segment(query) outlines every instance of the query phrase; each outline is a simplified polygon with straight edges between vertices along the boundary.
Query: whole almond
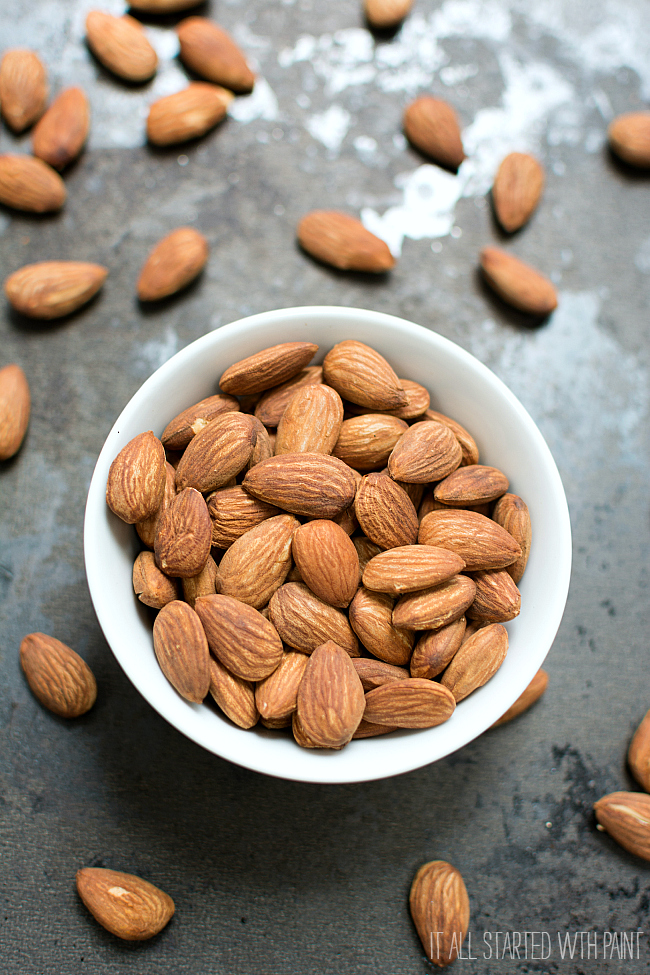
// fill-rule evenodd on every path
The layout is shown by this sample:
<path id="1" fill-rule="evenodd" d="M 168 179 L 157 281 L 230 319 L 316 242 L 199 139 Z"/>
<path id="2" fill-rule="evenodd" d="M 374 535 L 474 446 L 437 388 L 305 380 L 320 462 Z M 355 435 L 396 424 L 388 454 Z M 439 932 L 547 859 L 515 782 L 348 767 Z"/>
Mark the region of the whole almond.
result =
<path id="1" fill-rule="evenodd" d="M 410 676 L 419 678 L 433 679 L 443 672 L 462 644 L 466 628 L 466 622 L 465 617 L 461 617 L 437 630 L 424 633 L 415 645 L 410 663 Z"/>
<path id="2" fill-rule="evenodd" d="M 0 369 L 0 461 L 4 461 L 15 455 L 18 451 L 24 439 L 28 427 L 30 412 L 30 391 L 26 377 L 22 369 L 16 364 L 10 364 Z"/>
<path id="3" fill-rule="evenodd" d="M 369 25 L 378 30 L 388 30 L 397 27 L 410 11 L 414 0 L 364 0 L 364 12 Z"/>
<path id="4" fill-rule="evenodd" d="M 178 587 L 175 581 L 163 573 L 156 564 L 154 554 L 149 551 L 143 551 L 137 557 L 134 563 L 132 577 L 134 591 L 141 603 L 156 609 L 160 609 L 168 603 L 178 599 Z"/>
<path id="5" fill-rule="evenodd" d="M 180 44 L 180 57 L 184 64 L 202 78 L 237 93 L 249 93 L 253 88 L 256 78 L 250 69 L 242 52 L 227 32 L 206 18 L 197 16 L 185 19 L 175 28 Z"/>
<path id="6" fill-rule="evenodd" d="M 30 688 L 40 703 L 60 717 L 73 718 L 86 713 L 95 703 L 97 692 L 96 682 L 93 673 L 83 659 L 69 647 L 57 639 L 37 631 L 24 637 L 20 646 L 20 662 Z"/>
<path id="7" fill-rule="evenodd" d="M 439 860 L 425 864 L 418 870 L 411 887 L 409 901 L 410 913 L 428 959 L 439 967 L 445 967 L 457 958 L 469 927 L 470 909 L 467 891 L 460 872 L 449 863 Z"/>
<path id="8" fill-rule="evenodd" d="M 532 537 L 531 519 L 527 505 L 520 497 L 514 494 L 504 494 L 496 504 L 492 516 L 494 521 L 506 530 L 515 540 L 521 548 L 521 555 L 517 559 L 506 568 L 516 584 L 520 581 L 526 567 L 531 547 Z"/>
<path id="9" fill-rule="evenodd" d="M 460 443 L 462 452 L 462 457 L 461 466 L 466 466 L 472 464 L 477 464 L 479 460 L 479 452 L 475 440 L 463 426 L 453 419 L 443 414 L 428 408 L 421 419 L 425 420 L 429 420 L 440 423 L 450 428 Z"/>
<path id="10" fill-rule="evenodd" d="M 221 414 L 231 412 L 239 412 L 239 404 L 235 397 L 224 394 L 216 394 L 205 399 L 184 410 L 170 421 L 165 428 L 160 438 L 166 450 L 183 450 L 194 437 L 210 422 Z"/>
<path id="11" fill-rule="evenodd" d="M 202 136 L 224 118 L 228 107 L 234 96 L 231 92 L 221 87 L 203 82 L 192 82 L 187 88 L 159 99 L 150 106 L 147 122 L 147 136 L 152 145 L 165 146 L 179 143 Z"/>
<path id="12" fill-rule="evenodd" d="M 405 668 L 389 664 L 382 661 L 369 658 L 362 657 L 353 659 L 353 664 L 362 684 L 365 693 L 387 683 L 396 680 L 404 680 L 409 678 L 409 672 Z"/>
<path id="13" fill-rule="evenodd" d="M 387 475 L 380 473 L 372 473 L 363 477 L 355 497 L 355 513 L 361 528 L 367 538 L 384 549 L 414 544 L 417 538 L 418 530 L 417 512 L 406 492 Z"/>
<path id="14" fill-rule="evenodd" d="M 189 9 L 197 6 L 196 0 L 130 0 L 129 6 L 133 9 L 141 11 L 146 13 L 161 14 L 165 15 Z"/>
<path id="15" fill-rule="evenodd" d="M 186 578 L 196 576 L 204 567 L 210 554 L 211 540 L 211 522 L 206 503 L 200 492 L 193 488 L 185 488 L 177 494 L 162 514 L 158 523 L 154 545 L 155 559 L 160 569 L 168 576 Z"/>
<path id="16" fill-rule="evenodd" d="M 621 791 L 604 796 L 593 805 L 599 828 L 607 832 L 623 849 L 650 862 L 650 796 L 644 793 L 636 793 Z"/>
<path id="17" fill-rule="evenodd" d="M 76 879 L 77 890 L 83 903 L 97 921 L 111 933 L 127 941 L 141 941 L 152 937 L 162 930 L 174 914 L 174 902 L 167 894 L 152 884 L 134 875 L 101 868 L 83 868 L 77 872 Z"/>
<path id="18" fill-rule="evenodd" d="M 445 101 L 428 96 L 421 96 L 407 106 L 403 120 L 404 131 L 411 144 L 441 165 L 455 172 L 465 158 L 457 115 L 453 108 Z"/>
<path id="19" fill-rule="evenodd" d="M 471 619 L 484 623 L 506 622 L 519 615 L 521 606 L 521 597 L 518 589 L 507 570 L 501 569 L 475 572 L 473 576 L 476 587 L 476 595 L 474 601 L 468 611 L 468 615 Z"/>
<path id="20" fill-rule="evenodd" d="M 445 548 L 457 553 L 466 562 L 466 571 L 503 568 L 512 564 L 521 556 L 521 548 L 511 534 L 494 521 L 479 513 L 465 510 L 442 509 L 430 512 L 423 519 L 420 525 L 418 539 L 421 544 Z"/>
<path id="21" fill-rule="evenodd" d="M 282 642 L 273 624 L 254 608 L 230 596 L 218 594 L 196 599 L 195 610 L 202 622 L 212 653 L 234 674 L 246 680 L 257 681 L 269 676 L 280 664 L 283 654 Z"/>
<path id="22" fill-rule="evenodd" d="M 264 521 L 241 536 L 227 549 L 218 568 L 216 583 L 217 592 L 234 597 L 258 609 L 265 607 L 274 593 L 283 583 L 291 567 L 292 535 L 300 524 L 296 518 L 287 514 L 281 514 Z"/>
<path id="23" fill-rule="evenodd" d="M 183 599 L 194 609 L 196 599 L 202 596 L 213 595 L 216 593 L 216 587 L 217 565 L 214 559 L 209 555 L 206 563 L 199 573 L 194 576 L 188 577 L 182 579 L 183 591 Z"/>
<path id="24" fill-rule="evenodd" d="M 378 724 L 383 724 L 401 728 L 428 728 L 436 726 L 448 720 L 455 709 L 455 702 L 452 694 L 444 687 L 433 681 L 416 678 L 409 678 L 388 682 L 367 693 L 365 697 L 366 703 L 364 714 L 365 720 Z"/>
<path id="25" fill-rule="evenodd" d="M 88 13 L 86 20 L 86 37 L 88 45 L 93 53 L 104 66 L 123 79 L 133 82 L 142 82 L 152 77 L 156 72 L 158 61 L 156 53 L 146 36 L 139 22 L 130 16 L 117 17 L 103 11 L 95 10 Z"/>
<path id="26" fill-rule="evenodd" d="M 375 724 L 362 718 L 351 740 L 363 739 L 388 734 L 398 729 L 394 726 L 391 726 Z"/>
<path id="27" fill-rule="evenodd" d="M 430 421 L 420 421 L 410 426 L 400 439 L 392 451 L 388 460 L 388 467 L 390 475 L 394 480 L 415 483 L 427 483 L 440 480 L 446 477 L 460 466 L 462 458 L 462 452 L 459 442 L 448 426 Z"/>
<path id="28" fill-rule="evenodd" d="M 268 459 L 274 455 L 274 445 L 266 428 L 254 415 L 250 414 L 256 433 L 256 442 L 246 469 L 249 470 L 257 464 L 264 460 Z"/>
<path id="29" fill-rule="evenodd" d="M 331 639 L 351 656 L 360 656 L 358 642 L 344 613 L 320 599 L 303 583 L 285 583 L 274 594 L 269 604 L 269 617 L 283 641 L 289 646 L 306 654 L 310 654 L 319 646 Z"/>
<path id="30" fill-rule="evenodd" d="M 610 148 L 620 159 L 633 166 L 641 168 L 650 168 L 650 111 L 642 111 L 623 114 L 615 118 L 611 123 L 608 129 L 608 136 Z"/>
<path id="31" fill-rule="evenodd" d="M 452 507 L 462 507 L 490 502 L 498 498 L 506 492 L 509 486 L 508 478 L 497 468 L 484 465 L 475 464 L 459 468 L 438 483 L 434 489 L 434 499 Z"/>
<path id="32" fill-rule="evenodd" d="M 354 545 L 359 559 L 359 566 L 361 575 L 362 575 L 368 562 L 381 551 L 381 548 L 364 536 L 357 536 L 352 539 Z"/>
<path id="33" fill-rule="evenodd" d="M 210 422 L 191 440 L 181 458 L 176 473 L 177 489 L 181 490 L 186 487 L 193 487 L 205 494 L 224 485 L 247 465 L 255 445 L 257 435 L 251 416 L 238 412 L 229 412 L 218 416 Z"/>
<path id="34" fill-rule="evenodd" d="M 407 395 L 407 404 L 391 411 L 392 415 L 405 420 L 414 419 L 422 417 L 429 407 L 430 401 L 430 395 L 427 389 L 418 383 L 412 380 L 402 378 L 398 380 Z"/>
<path id="35" fill-rule="evenodd" d="M 323 364 L 323 373 L 326 383 L 336 390 L 342 398 L 359 405 L 380 411 L 396 409 L 408 403 L 408 396 L 396 374 L 384 357 L 373 348 L 355 340 L 345 340 L 335 345 L 325 357 Z"/>
<path id="36" fill-rule="evenodd" d="M 32 318 L 50 320 L 70 314 L 89 301 L 101 288 L 108 274 L 108 268 L 93 263 L 74 261 L 47 261 L 24 266 L 6 279 L 4 287 L 8 300 L 17 311 Z"/>
<path id="37" fill-rule="evenodd" d="M 216 659 L 210 657 L 210 693 L 219 707 L 233 723 L 244 729 L 250 729 L 258 722 L 259 715 L 255 702 L 255 691 L 252 683 L 233 674 Z"/>
<path id="38" fill-rule="evenodd" d="M 286 342 L 265 349 L 233 364 L 220 376 L 219 385 L 224 392 L 236 395 L 250 395 L 270 389 L 293 378 L 305 368 L 318 350 L 318 345 L 310 342 Z"/>
<path id="39" fill-rule="evenodd" d="M 320 746 L 311 740 L 304 731 L 301 724 L 296 709 L 291 716 L 291 727 L 295 742 L 301 747 L 308 748 L 318 748 Z"/>
<path id="40" fill-rule="evenodd" d="M 52 103 L 35 127 L 32 140 L 33 153 L 55 169 L 62 170 L 80 155 L 86 141 L 90 125 L 90 112 L 88 100 L 83 90 L 77 86 L 63 90 Z"/>
<path id="41" fill-rule="evenodd" d="M 461 617 L 473 603 L 476 591 L 476 585 L 473 579 L 463 575 L 458 575 L 435 587 L 401 596 L 393 610 L 393 626 L 417 630 L 437 629 Z"/>
<path id="42" fill-rule="evenodd" d="M 151 430 L 134 437 L 120 452 L 111 465 L 107 482 L 106 499 L 110 510 L 128 524 L 133 524 L 144 520 L 155 514 L 163 501 L 166 477 L 166 465 L 164 448 Z"/>
<path id="43" fill-rule="evenodd" d="M 636 730 L 629 747 L 627 759 L 630 769 L 635 779 L 643 788 L 646 792 L 650 792 L 650 709 Z"/>
<path id="44" fill-rule="evenodd" d="M 141 271 L 137 284 L 138 298 L 142 301 L 156 301 L 178 292 L 196 278 L 203 269 L 208 259 L 209 247 L 206 238 L 192 227 L 179 227 L 159 241 L 150 253 Z"/>
<path id="45" fill-rule="evenodd" d="M 297 389 L 289 401 L 278 425 L 275 446 L 275 454 L 317 453 L 330 454 L 337 443 L 343 423 L 343 405 L 339 394 L 329 386 L 310 384 Z"/>
<path id="46" fill-rule="evenodd" d="M 159 521 L 162 514 L 169 506 L 172 501 L 176 496 L 175 471 L 170 463 L 166 461 L 165 468 L 165 484 L 162 502 L 153 515 L 146 519 L 135 524 L 136 530 L 139 537 L 146 547 L 153 550 Z"/>
<path id="47" fill-rule="evenodd" d="M 362 685 L 346 650 L 330 640 L 315 649 L 308 661 L 298 690 L 297 703 L 297 715 L 304 732 L 316 747 L 340 748 L 349 741 L 360 722 L 364 712 L 365 702 Z"/>
<path id="48" fill-rule="evenodd" d="M 297 233 L 298 240 L 302 248 L 313 257 L 322 262 L 342 270 L 348 270 L 371 273 L 383 273 L 391 269 L 395 264 L 395 260 L 385 242 L 365 228 L 359 220 L 339 211 L 333 210 L 315 210 L 305 215 L 298 224 Z"/>
<path id="49" fill-rule="evenodd" d="M 454 553 L 444 549 L 423 545 L 408 545 L 390 549 L 376 556 L 368 562 L 363 574 L 363 585 L 367 588 L 397 595 L 431 587 L 443 582 L 465 569 L 464 559 Z"/>
<path id="50" fill-rule="evenodd" d="M 360 575 L 358 555 L 354 545 L 344 530 L 332 521 L 318 519 L 298 527 L 293 536 L 292 545 L 293 558 L 304 582 L 323 601 L 335 607 L 347 607 L 358 589 Z"/>
<path id="51" fill-rule="evenodd" d="M 321 366 L 308 366 L 303 369 L 295 376 L 285 382 L 271 388 L 264 392 L 255 406 L 255 415 L 265 426 L 273 428 L 277 427 L 284 412 L 291 398 L 298 388 L 309 385 L 318 385 L 323 383 L 323 371 Z"/>
<path id="52" fill-rule="evenodd" d="M 538 161 L 531 155 L 514 151 L 504 158 L 499 167 L 492 189 L 492 197 L 497 218 L 504 230 L 511 233 L 519 229 L 529 220 L 537 206 L 544 186 L 544 170 Z"/>
<path id="53" fill-rule="evenodd" d="M 207 695 L 210 683 L 209 656 L 208 643 L 201 621 L 193 609 L 186 603 L 180 600 L 175 600 L 165 605 L 156 616 L 153 627 L 153 644 L 157 660 L 165 676 L 176 690 L 185 700 L 196 703 L 201 703 Z"/>
<path id="54" fill-rule="evenodd" d="M 255 691 L 255 703 L 262 719 L 274 722 L 284 722 L 289 719 L 296 709 L 298 691 L 309 656 L 299 652 L 287 652 L 283 656 L 278 668 L 268 677 L 257 683 Z"/>
<path id="55" fill-rule="evenodd" d="M 254 498 L 240 486 L 219 489 L 209 496 L 207 500 L 209 513 L 212 521 L 212 545 L 218 548 L 226 549 L 245 533 L 267 519 L 281 513 L 279 508 Z"/>
<path id="56" fill-rule="evenodd" d="M 366 414 L 343 421 L 339 435 L 333 450 L 333 455 L 338 457 L 355 469 L 366 470 L 384 465 L 401 436 L 410 428 L 402 419 L 380 414 Z"/>
<path id="57" fill-rule="evenodd" d="M 356 480 L 350 468 L 337 458 L 318 453 L 294 453 L 273 457 L 258 464 L 247 473 L 242 486 L 256 498 L 278 506 L 294 514 L 301 516 L 331 519 L 348 508 L 354 499 L 356 487 Z"/>
<path id="58" fill-rule="evenodd" d="M 508 648 L 508 633 L 501 624 L 495 623 L 480 629 L 463 642 L 442 675 L 440 682 L 452 692 L 456 701 L 459 702 L 485 683 L 496 673 L 506 656 Z"/>
<path id="59" fill-rule="evenodd" d="M 20 133 L 36 121 L 43 113 L 47 104 L 48 88 L 46 70 L 36 53 L 28 49 L 10 49 L 4 52 L 0 66 L 0 108 L 5 121 L 16 133 Z"/>
<path id="60" fill-rule="evenodd" d="M 394 598 L 385 593 L 376 592 L 360 587 L 350 606 L 349 618 L 352 628 L 364 647 L 384 663 L 400 666 L 408 665 L 411 655 L 415 638 L 413 632 L 393 625 L 393 616 Z"/>
<path id="61" fill-rule="evenodd" d="M 548 674 L 541 668 L 535 675 L 532 680 L 522 693 L 511 706 L 491 727 L 497 727 L 514 719 L 527 710 L 545 693 L 548 683 Z"/>
<path id="62" fill-rule="evenodd" d="M 508 304 L 525 313 L 538 316 L 546 316 L 557 307 L 557 294 L 551 281 L 529 265 L 503 250 L 495 247 L 484 247 L 479 258 L 485 279 L 490 287 Z"/>
<path id="63" fill-rule="evenodd" d="M 56 211 L 62 207 L 66 198 L 66 189 L 60 176 L 48 165 L 41 160 L 23 155 L 4 154 L 0 156 L 0 203 L 21 211 L 41 213 Z"/>

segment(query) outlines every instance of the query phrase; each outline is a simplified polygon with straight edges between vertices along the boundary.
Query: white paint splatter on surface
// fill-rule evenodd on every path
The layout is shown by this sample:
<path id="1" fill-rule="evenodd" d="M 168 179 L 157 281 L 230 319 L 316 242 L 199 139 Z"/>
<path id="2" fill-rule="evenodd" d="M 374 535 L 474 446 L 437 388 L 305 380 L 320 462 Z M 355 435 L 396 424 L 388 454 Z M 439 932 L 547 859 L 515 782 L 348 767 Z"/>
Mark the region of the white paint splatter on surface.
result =
<path id="1" fill-rule="evenodd" d="M 152 339 L 147 342 L 136 345 L 134 349 L 135 367 L 135 374 L 147 377 L 157 369 L 177 352 L 179 347 L 179 342 L 177 334 L 171 327 L 167 326 L 164 337 L 160 339 Z"/>
<path id="2" fill-rule="evenodd" d="M 337 104 L 333 104 L 325 112 L 311 116 L 306 122 L 306 128 L 313 138 L 318 139 L 333 155 L 338 152 L 351 124 L 351 116 L 349 112 Z"/>
<path id="3" fill-rule="evenodd" d="M 266 79 L 258 76 L 253 91 L 250 95 L 236 98 L 231 103 L 228 110 L 229 116 L 241 123 L 247 123 L 259 119 L 267 121 L 276 121 L 279 116 L 279 109 L 277 97 Z"/>

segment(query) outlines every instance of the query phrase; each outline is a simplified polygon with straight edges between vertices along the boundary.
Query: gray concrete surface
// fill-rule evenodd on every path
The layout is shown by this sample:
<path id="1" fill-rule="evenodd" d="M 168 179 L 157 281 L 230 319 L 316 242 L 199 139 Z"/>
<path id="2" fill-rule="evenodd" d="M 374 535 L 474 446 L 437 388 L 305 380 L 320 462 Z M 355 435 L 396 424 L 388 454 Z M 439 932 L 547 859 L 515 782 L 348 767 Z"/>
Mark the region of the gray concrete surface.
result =
<path id="1" fill-rule="evenodd" d="M 113 975 L 117 973 L 404 975 L 428 970 L 408 914 L 407 893 L 415 869 L 430 858 L 449 859 L 463 871 L 470 898 L 473 956 L 454 965 L 458 974 L 650 972 L 649 865 L 625 853 L 595 829 L 591 803 L 605 792 L 633 787 L 624 762 L 629 737 L 648 707 L 648 315 L 650 303 L 650 181 L 611 160 L 603 144 L 610 115 L 644 106 L 650 94 L 650 34 L 644 0 L 592 3 L 581 0 L 416 0 L 412 18 L 396 37 L 374 39 L 365 29 L 356 0 L 319 5 L 309 0 L 222 0 L 204 8 L 237 37 L 264 79 L 254 99 L 235 102 L 234 117 L 197 143 L 162 153 L 143 146 L 143 109 L 155 96 L 183 85 L 168 21 L 153 18 L 147 26 L 162 56 L 159 78 L 149 86 L 128 88 L 98 68 L 83 44 L 83 18 L 91 2 L 2 2 L 2 46 L 33 45 L 47 61 L 54 89 L 80 82 L 91 95 L 94 122 L 88 150 L 65 176 L 70 198 L 60 216 L 35 218 L 4 210 L 0 214 L 0 259 L 3 277 L 27 262 L 56 257 L 93 259 L 111 268 L 103 293 L 88 307 L 58 324 L 36 326 L 2 307 L 0 363 L 19 362 L 29 377 L 34 406 L 27 440 L 16 459 L 0 466 L 0 794 L 1 854 L 0 969 L 12 975 Z M 96 457 L 115 417 L 144 379 L 171 354 L 206 331 L 249 313 L 285 306 L 327 303 L 368 307 L 400 315 L 441 332 L 481 358 L 519 395 L 547 438 L 562 475 L 570 504 L 575 542 L 573 580 L 563 624 L 548 658 L 549 693 L 530 713 L 435 765 L 396 779 L 356 786 L 316 787 L 263 778 L 208 755 L 168 726 L 137 694 L 115 663 L 95 620 L 83 575 L 82 528 L 85 495 Z M 136 873 L 164 887 L 176 900 L 177 916 L 150 944 L 122 944 L 95 923 L 75 896 L 74 873 L 82 865 L 103 865 Z M 294 227 L 305 210 L 337 206 L 390 233 L 394 248 L 406 233 L 396 271 L 382 280 L 339 274 L 314 263 L 294 246 Z M 29 692 L 18 666 L 18 642 L 34 629 L 52 633 L 78 650 L 90 663 L 100 684 L 97 706 L 83 719 L 65 723 L 42 709 Z M 183 222 L 205 232 L 212 248 L 207 272 L 187 292 L 149 310 L 133 299 L 138 268 L 155 240 Z M 451 100 L 462 118 L 470 159 L 458 181 L 446 182 L 399 138 L 402 106 L 423 90 Z M 538 328 L 490 297 L 475 274 L 480 246 L 499 242 L 554 277 L 561 307 Z M 548 172 L 544 202 L 526 230 L 503 242 L 483 196 L 501 154 L 515 148 L 538 152 Z M 548 960 L 487 957 L 484 932 L 548 931 L 553 950 Z M 604 932 L 641 931 L 638 959 L 602 958 Z M 560 958 L 558 933 L 597 933 L 598 958 L 578 939 L 574 960 Z M 30 143 L 1 130 L 0 150 L 25 151 Z"/>

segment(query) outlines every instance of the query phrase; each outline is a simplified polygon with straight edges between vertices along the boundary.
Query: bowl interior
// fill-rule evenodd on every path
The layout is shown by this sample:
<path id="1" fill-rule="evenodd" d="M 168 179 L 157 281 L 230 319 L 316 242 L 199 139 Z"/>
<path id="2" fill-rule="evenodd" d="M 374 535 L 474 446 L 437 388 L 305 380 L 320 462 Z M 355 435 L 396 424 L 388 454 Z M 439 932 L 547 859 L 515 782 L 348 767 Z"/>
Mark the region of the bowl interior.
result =
<path id="1" fill-rule="evenodd" d="M 153 707 L 175 727 L 208 750 L 238 764 L 265 773 L 296 780 L 337 783 L 370 780 L 405 772 L 444 757 L 482 733 L 514 702 L 542 664 L 559 627 L 568 591 L 571 557 L 570 525 L 566 500 L 557 468 L 540 432 L 519 401 L 490 370 L 458 346 L 432 331 L 389 315 L 344 307 L 309 307 L 262 313 L 223 327 L 200 338 L 170 359 L 145 382 L 122 412 L 109 435 L 99 457 L 88 494 L 84 532 L 85 558 L 90 594 L 105 637 L 128 677 Z M 467 427 L 478 443 L 481 461 L 502 469 L 510 479 L 510 490 L 524 498 L 531 512 L 533 544 L 526 572 L 521 582 L 522 610 L 517 620 L 507 623 L 510 647 L 505 663 L 487 684 L 460 703 L 450 720 L 437 728 L 420 731 L 402 731 L 378 738 L 353 741 L 339 752 L 303 750 L 285 734 L 260 728 L 244 732 L 209 706 L 185 703 L 163 676 L 153 653 L 150 613 L 134 598 L 131 567 L 139 549 L 135 531 L 112 515 L 104 502 L 109 465 L 122 447 L 137 434 L 150 429 L 159 436 L 168 421 L 187 406 L 217 391 L 218 378 L 227 366 L 263 348 L 283 341 L 308 340 L 319 343 L 318 362 L 336 342 L 353 338 L 373 346 L 386 357 L 400 376 L 417 380 L 431 392 L 432 407 L 451 416 Z"/>

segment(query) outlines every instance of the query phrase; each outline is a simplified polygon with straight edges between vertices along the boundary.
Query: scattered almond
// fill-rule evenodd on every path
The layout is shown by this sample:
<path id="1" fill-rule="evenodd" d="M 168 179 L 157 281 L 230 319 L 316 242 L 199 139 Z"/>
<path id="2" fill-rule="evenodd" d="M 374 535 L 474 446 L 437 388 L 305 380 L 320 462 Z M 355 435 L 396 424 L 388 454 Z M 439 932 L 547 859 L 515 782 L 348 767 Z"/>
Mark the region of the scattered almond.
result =
<path id="1" fill-rule="evenodd" d="M 88 302 L 101 288 L 108 274 L 108 269 L 100 265 L 77 261 L 48 261 L 24 266 L 6 279 L 4 287 L 8 300 L 17 311 L 32 318 L 50 320 L 70 314 Z"/>
<path id="2" fill-rule="evenodd" d="M 492 189 L 492 196 L 496 215 L 503 229 L 511 233 L 519 229 L 529 220 L 537 206 L 544 186 L 544 171 L 539 162 L 531 155 L 514 151 L 504 158 L 499 167 Z"/>
<path id="3" fill-rule="evenodd" d="M 412 8 L 413 0 L 364 0 L 364 12 L 369 24 L 377 30 L 388 30 L 397 27 L 404 19 Z"/>
<path id="4" fill-rule="evenodd" d="M 446 967 L 458 957 L 469 927 L 470 909 L 467 891 L 460 872 L 449 863 L 438 860 L 425 864 L 418 870 L 411 887 L 409 901 L 410 913 L 428 959 L 439 967 Z"/>
<path id="5" fill-rule="evenodd" d="M 31 690 L 42 704 L 60 717 L 75 718 L 87 712 L 95 703 L 97 692 L 96 682 L 93 673 L 83 659 L 69 647 L 57 639 L 37 631 L 24 637 L 20 646 L 20 662 Z"/>
<path id="6" fill-rule="evenodd" d="M 494 247 L 484 247 L 480 256 L 481 265 L 485 279 L 490 287 L 508 304 L 521 311 L 532 315 L 546 316 L 557 307 L 557 294 L 550 280 L 530 266 L 502 249 Z"/>
<path id="7" fill-rule="evenodd" d="M 142 82 L 149 79 L 155 74 L 158 63 L 157 55 L 137 20 L 127 15 L 118 17 L 103 11 L 95 10 L 88 13 L 86 20 L 86 38 L 91 51 L 104 66 L 123 79 L 133 82 Z"/>
<path id="8" fill-rule="evenodd" d="M 650 796 L 644 793 L 636 793 L 621 791 L 604 796 L 593 805 L 599 828 L 604 830 L 621 846 L 628 852 L 650 862 Z"/>
<path id="9" fill-rule="evenodd" d="M 383 273 L 389 270 L 395 265 L 395 261 L 386 243 L 366 229 L 360 221 L 341 212 L 333 210 L 315 210 L 304 216 L 299 223 L 297 230 L 298 241 L 304 250 L 318 260 L 342 270 L 348 270 L 372 273 Z"/>
<path id="10" fill-rule="evenodd" d="M 628 754 L 628 764 L 636 781 L 644 788 L 646 792 L 650 792 L 650 712 L 649 710 L 636 730 L 629 747 Z"/>
<path id="11" fill-rule="evenodd" d="M 102 868 L 83 868 L 77 872 L 76 879 L 77 890 L 83 903 L 98 922 L 111 933 L 127 941 L 139 941 L 148 939 L 159 933 L 167 924 L 173 915 L 175 908 L 172 899 L 165 893 L 147 881 L 133 875 Z"/>
<path id="12" fill-rule="evenodd" d="M 0 369 L 0 461 L 4 461 L 14 456 L 18 451 L 24 439 L 29 421 L 31 400 L 29 386 L 23 370 L 16 364 L 10 364 Z"/>
<path id="13" fill-rule="evenodd" d="M 428 96 L 421 96 L 407 106 L 403 120 L 404 131 L 411 144 L 441 165 L 455 172 L 465 158 L 457 115 L 452 107 L 445 101 Z"/>
<path id="14" fill-rule="evenodd" d="M 90 112 L 88 100 L 83 90 L 77 86 L 63 90 L 52 103 L 35 127 L 32 140 L 33 154 L 57 170 L 62 170 L 79 156 L 87 139 L 90 123 Z"/>
<path id="15" fill-rule="evenodd" d="M 173 231 L 158 242 L 149 255 L 141 271 L 137 284 L 138 298 L 142 301 L 156 301 L 174 294 L 192 282 L 202 271 L 208 259 L 209 249 L 207 241 L 204 236 L 191 227 L 180 227 Z"/>
<path id="16" fill-rule="evenodd" d="M 247 93 L 252 91 L 256 78 L 250 69 L 242 52 L 225 30 L 206 18 L 197 16 L 185 19 L 175 28 L 180 44 L 180 58 L 187 67 L 206 80 L 217 84 L 236 93 Z"/>
<path id="17" fill-rule="evenodd" d="M 41 213 L 56 211 L 62 207 L 66 198 L 66 190 L 60 176 L 48 165 L 39 159 L 24 155 L 5 154 L 0 156 L 0 203 L 21 211 Z"/>
<path id="18" fill-rule="evenodd" d="M 623 114 L 614 119 L 610 124 L 608 131 L 609 144 L 612 150 L 620 159 L 633 166 L 640 168 L 650 168 L 650 111 L 642 111 Z"/>
<path id="19" fill-rule="evenodd" d="M 28 49 L 10 49 L 4 52 L 0 66 L 0 108 L 5 121 L 16 133 L 20 133 L 39 119 L 45 110 L 48 96 L 48 89 L 46 69 L 36 53 Z"/>
<path id="20" fill-rule="evenodd" d="M 165 146 L 180 143 L 202 136 L 224 118 L 228 107 L 234 96 L 231 92 L 218 86 L 202 82 L 192 82 L 187 88 L 159 99 L 150 106 L 147 122 L 147 136 L 152 145 Z"/>

